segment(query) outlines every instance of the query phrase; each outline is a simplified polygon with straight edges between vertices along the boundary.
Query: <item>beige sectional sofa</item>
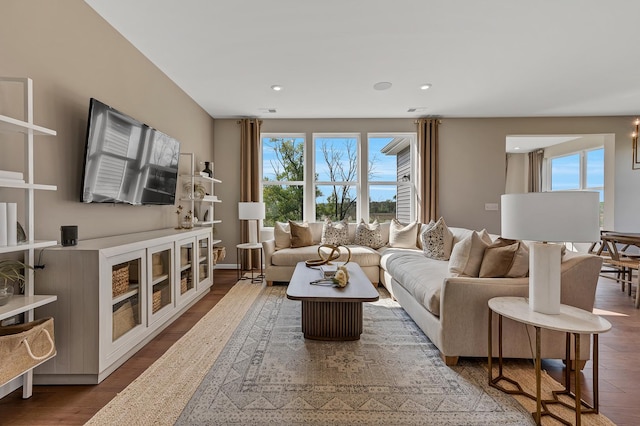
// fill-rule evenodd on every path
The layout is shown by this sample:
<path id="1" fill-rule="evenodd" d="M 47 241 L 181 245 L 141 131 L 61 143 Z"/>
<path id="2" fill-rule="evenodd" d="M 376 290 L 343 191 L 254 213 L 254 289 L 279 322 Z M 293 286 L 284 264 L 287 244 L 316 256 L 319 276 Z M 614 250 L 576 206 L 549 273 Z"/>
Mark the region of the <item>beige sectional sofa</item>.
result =
<path id="1" fill-rule="evenodd" d="M 516 278 L 483 278 L 451 275 L 448 260 L 437 260 L 425 256 L 421 247 L 419 235 L 416 235 L 416 248 L 396 248 L 387 246 L 377 249 L 349 244 L 353 261 L 359 264 L 372 282 L 382 284 L 412 318 L 439 350 L 447 365 L 455 365 L 459 357 L 487 357 L 488 299 L 499 296 L 528 296 L 528 277 Z M 562 303 L 567 304 L 591 311 L 595 300 L 595 291 L 602 260 L 598 257 L 569 252 L 564 255 L 561 267 Z M 288 282 L 298 262 L 318 257 L 317 253 L 324 223 L 309 223 L 315 244 L 307 247 L 276 249 L 275 239 L 263 241 L 265 256 L 265 275 L 269 286 L 274 282 Z M 503 325 L 504 341 L 503 356 L 509 358 L 532 358 L 535 345 L 535 331 L 505 318 Z M 542 330 L 542 358 L 564 359 L 565 338 L 561 333 Z M 454 247 L 474 231 L 467 229 L 450 227 Z M 386 243 L 389 239 L 389 223 L 381 224 L 382 238 Z M 581 347 L 581 360 L 589 359 L 590 346 L 584 343 Z M 354 242 L 356 224 L 349 224 L 349 239 Z M 420 232 L 426 228 L 422 225 Z"/>

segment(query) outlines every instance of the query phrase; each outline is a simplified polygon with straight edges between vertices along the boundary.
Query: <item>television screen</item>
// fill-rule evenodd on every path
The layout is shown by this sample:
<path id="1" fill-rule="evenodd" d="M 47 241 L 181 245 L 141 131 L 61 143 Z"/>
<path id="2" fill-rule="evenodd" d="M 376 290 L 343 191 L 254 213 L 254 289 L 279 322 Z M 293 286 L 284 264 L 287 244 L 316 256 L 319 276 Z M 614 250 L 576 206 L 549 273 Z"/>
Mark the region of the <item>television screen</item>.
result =
<path id="1" fill-rule="evenodd" d="M 81 198 L 82 203 L 126 203 L 134 205 L 172 205 L 175 201 L 180 145 L 177 140 L 130 117 L 91 97 L 89 113 Z"/>

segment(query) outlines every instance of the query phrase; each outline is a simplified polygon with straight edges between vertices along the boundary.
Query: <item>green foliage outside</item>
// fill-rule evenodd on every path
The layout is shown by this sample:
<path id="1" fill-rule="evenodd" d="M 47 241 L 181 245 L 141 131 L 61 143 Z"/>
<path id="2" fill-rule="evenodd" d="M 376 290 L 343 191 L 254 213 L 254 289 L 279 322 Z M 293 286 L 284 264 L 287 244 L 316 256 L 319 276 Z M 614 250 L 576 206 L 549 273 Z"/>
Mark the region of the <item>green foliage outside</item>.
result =
<path id="1" fill-rule="evenodd" d="M 264 226 L 270 227 L 275 225 L 275 221 L 284 222 L 291 220 L 301 221 L 303 217 L 304 189 L 302 185 L 275 185 L 263 184 L 263 198 L 266 208 Z M 275 158 L 270 164 L 275 173 L 275 179 L 270 179 L 265 177 L 264 181 L 285 182 L 304 182 L 304 149 L 303 144 L 296 144 L 293 138 L 271 138 L 263 143 L 275 152 Z M 315 198 L 327 200 L 316 202 L 316 220 L 327 218 L 336 221 L 347 219 L 351 221 L 357 221 L 356 214 L 356 197 L 351 185 L 329 185 L 322 188 L 331 192 L 326 197 L 322 190 L 316 188 Z M 327 164 L 332 181 L 352 181 L 356 178 L 357 166 L 357 159 L 355 147 L 347 146 L 347 161 L 343 161 L 342 154 L 331 145 L 322 143 L 322 153 Z M 370 202 L 370 217 L 385 220 L 395 217 L 396 207 L 395 196 L 393 200 Z"/>

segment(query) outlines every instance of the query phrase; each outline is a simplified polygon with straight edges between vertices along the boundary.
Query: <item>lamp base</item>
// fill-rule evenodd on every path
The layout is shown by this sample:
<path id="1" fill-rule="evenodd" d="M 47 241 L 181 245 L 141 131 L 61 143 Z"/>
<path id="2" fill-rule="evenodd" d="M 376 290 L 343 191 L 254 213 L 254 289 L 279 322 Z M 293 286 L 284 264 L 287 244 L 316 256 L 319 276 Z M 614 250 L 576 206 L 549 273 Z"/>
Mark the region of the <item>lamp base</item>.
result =
<path id="1" fill-rule="evenodd" d="M 557 244 L 535 243 L 531 243 L 530 249 L 529 309 L 539 313 L 556 315 L 560 313 L 561 281 L 561 246 Z"/>

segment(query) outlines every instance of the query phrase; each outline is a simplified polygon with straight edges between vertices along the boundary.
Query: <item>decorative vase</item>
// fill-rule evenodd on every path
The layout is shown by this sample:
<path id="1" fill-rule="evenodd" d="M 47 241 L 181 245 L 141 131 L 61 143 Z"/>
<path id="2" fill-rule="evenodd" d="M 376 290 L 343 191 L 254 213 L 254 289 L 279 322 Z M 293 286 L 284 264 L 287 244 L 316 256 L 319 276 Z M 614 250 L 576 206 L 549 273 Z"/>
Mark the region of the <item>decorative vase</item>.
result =
<path id="1" fill-rule="evenodd" d="M 7 284 L 3 284 L 5 285 L 0 285 L 0 306 L 4 305 L 8 303 L 12 297 L 14 293 L 14 289 L 13 285 Z"/>
<path id="2" fill-rule="evenodd" d="M 205 161 L 205 166 L 204 170 L 202 170 L 203 173 L 207 173 L 210 178 L 214 177 L 213 176 L 213 172 L 211 168 L 210 167 L 210 162 Z"/>

